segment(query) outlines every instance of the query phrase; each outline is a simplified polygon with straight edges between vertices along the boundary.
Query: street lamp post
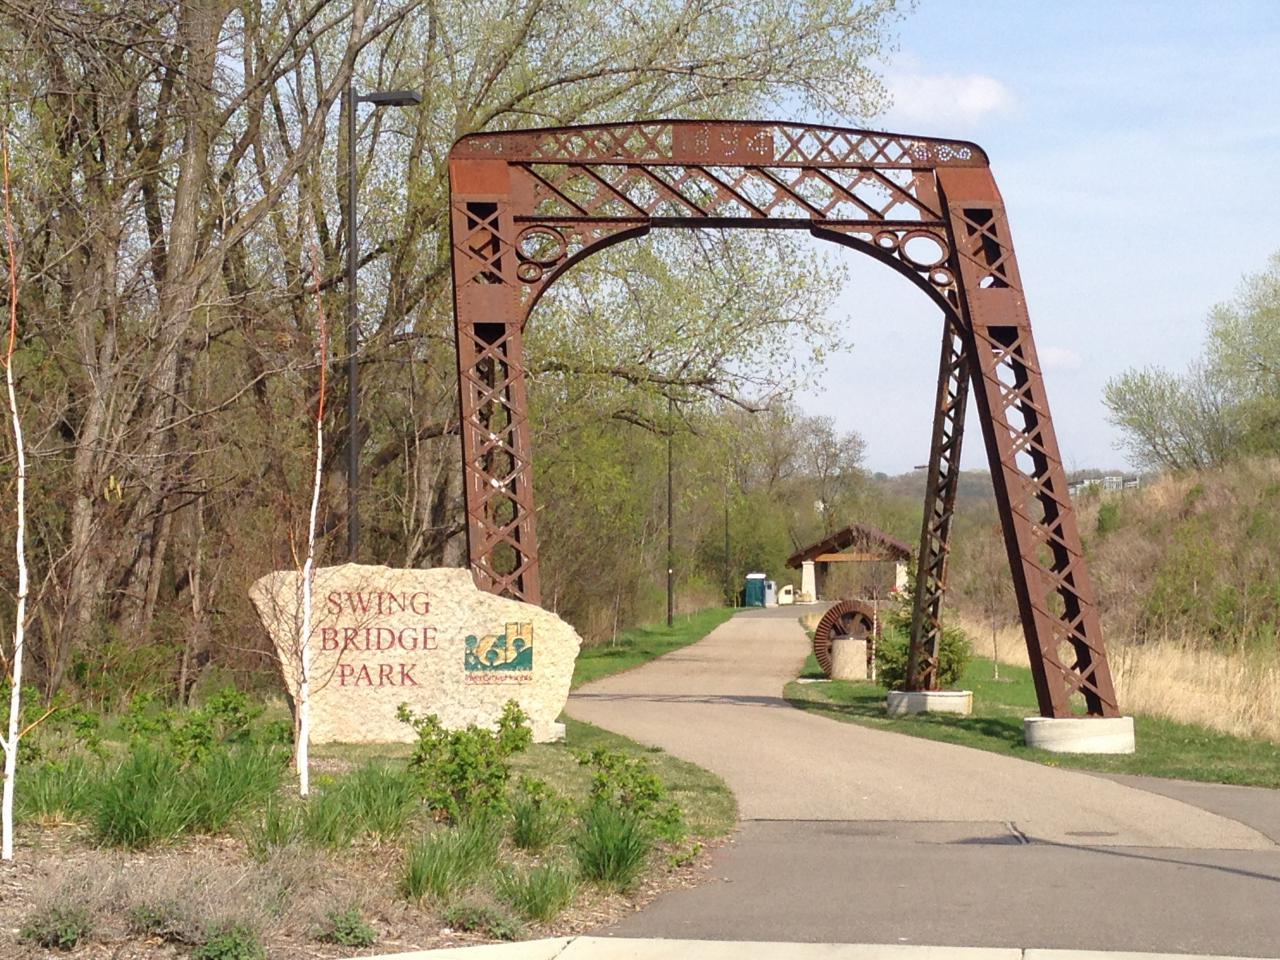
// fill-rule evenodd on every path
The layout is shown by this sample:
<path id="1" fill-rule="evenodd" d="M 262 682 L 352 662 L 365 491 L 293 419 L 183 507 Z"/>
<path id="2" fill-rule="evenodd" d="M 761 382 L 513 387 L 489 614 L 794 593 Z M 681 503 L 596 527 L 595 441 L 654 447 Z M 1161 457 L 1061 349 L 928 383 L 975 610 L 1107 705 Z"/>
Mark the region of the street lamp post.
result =
<path id="1" fill-rule="evenodd" d="M 358 416 L 359 412 L 358 378 L 357 271 L 358 265 L 356 205 L 357 197 L 356 150 L 356 108 L 359 103 L 369 103 L 377 107 L 389 106 L 400 107 L 421 104 L 421 95 L 414 91 L 377 91 L 366 94 L 358 94 L 353 83 L 345 91 L 347 127 L 347 208 L 346 259 L 347 328 L 346 334 L 348 397 L 348 455 L 347 472 L 348 492 L 347 531 L 347 558 L 350 563 L 357 561 L 360 526 L 358 508 L 359 494 Z"/>

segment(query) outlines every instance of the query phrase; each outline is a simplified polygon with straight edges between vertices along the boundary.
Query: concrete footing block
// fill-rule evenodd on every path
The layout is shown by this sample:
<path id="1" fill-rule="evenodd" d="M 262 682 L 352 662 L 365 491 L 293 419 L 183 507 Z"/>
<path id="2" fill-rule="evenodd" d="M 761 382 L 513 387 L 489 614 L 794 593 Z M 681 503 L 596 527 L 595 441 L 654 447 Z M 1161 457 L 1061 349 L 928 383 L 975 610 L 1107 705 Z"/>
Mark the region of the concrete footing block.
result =
<path id="1" fill-rule="evenodd" d="M 848 637 L 839 637 L 832 640 L 831 647 L 831 680 L 865 680 L 867 676 L 867 640 Z"/>
<path id="2" fill-rule="evenodd" d="M 889 691 L 887 698 L 887 715 L 892 716 L 901 716 L 920 713 L 943 713 L 969 715 L 972 711 L 972 691 Z"/>
<path id="3" fill-rule="evenodd" d="M 1029 717 L 1024 719 L 1024 736 L 1027 746 L 1062 753 L 1113 754 L 1133 754 L 1136 748 L 1133 717 L 1075 717 L 1061 718 Z"/>

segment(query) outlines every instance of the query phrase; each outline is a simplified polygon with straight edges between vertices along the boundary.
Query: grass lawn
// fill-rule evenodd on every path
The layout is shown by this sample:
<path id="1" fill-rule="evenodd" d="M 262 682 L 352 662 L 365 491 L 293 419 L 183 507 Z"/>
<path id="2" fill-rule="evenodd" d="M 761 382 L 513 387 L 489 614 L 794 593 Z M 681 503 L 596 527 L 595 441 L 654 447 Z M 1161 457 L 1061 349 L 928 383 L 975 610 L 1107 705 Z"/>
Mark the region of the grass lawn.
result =
<path id="1" fill-rule="evenodd" d="M 660 625 L 643 626 L 619 633 L 615 641 L 583 648 L 577 657 L 572 682 L 573 687 L 641 665 L 655 658 L 698 641 L 732 616 L 735 611 L 729 608 L 710 608 L 692 614 L 677 617 L 673 628 Z"/>
<path id="2" fill-rule="evenodd" d="M 1280 787 L 1280 743 L 1236 737 L 1204 728 L 1149 716 L 1135 716 L 1137 754 L 1124 756 L 1057 754 L 1024 746 L 1022 718 L 1038 713 L 1030 669 L 1000 664 L 1000 681 L 992 680 L 993 666 L 991 660 L 974 658 L 958 687 L 974 691 L 973 716 L 919 715 L 890 720 L 884 713 L 885 689 L 866 682 L 828 681 L 804 684 L 793 682 L 786 686 L 784 697 L 795 707 L 847 722 L 991 751 L 1053 766 L 1111 773 L 1135 774 L 1197 781 Z M 803 676 L 818 675 L 815 664 L 807 664 Z"/>

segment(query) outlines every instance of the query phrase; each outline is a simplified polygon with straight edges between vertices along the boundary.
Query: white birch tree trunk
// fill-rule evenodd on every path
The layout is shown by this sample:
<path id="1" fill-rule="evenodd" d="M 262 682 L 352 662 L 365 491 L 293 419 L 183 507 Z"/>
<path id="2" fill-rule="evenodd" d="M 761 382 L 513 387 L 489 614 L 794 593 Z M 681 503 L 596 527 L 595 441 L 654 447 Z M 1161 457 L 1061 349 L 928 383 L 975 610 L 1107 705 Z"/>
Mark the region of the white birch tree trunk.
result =
<path id="1" fill-rule="evenodd" d="M 5 365 L 7 396 L 15 446 L 17 470 L 15 549 L 18 577 L 7 735 L 3 737 L 4 765 L 3 793 L 0 799 L 0 859 L 13 860 L 13 813 L 17 755 L 20 736 L 21 691 L 28 581 L 25 547 L 25 502 L 26 464 L 23 434 L 17 403 L 12 363 L 16 345 L 18 278 L 11 205 L 7 130 L 0 134 L 0 163 L 3 169 L 4 211 L 9 280 L 9 326 Z"/>
<path id="2" fill-rule="evenodd" d="M 320 292 L 318 252 L 312 247 L 312 273 L 317 312 L 320 381 L 315 420 L 315 462 L 310 509 L 306 557 L 302 577 L 302 616 L 297 648 L 300 673 L 297 698 L 298 721 L 295 749 L 295 765 L 298 771 L 300 796 L 306 797 L 309 793 L 310 684 L 311 678 L 311 655 L 310 640 L 312 629 L 314 564 L 318 514 L 323 472 L 324 439 L 323 422 L 326 395 L 328 358 L 327 324 Z"/>

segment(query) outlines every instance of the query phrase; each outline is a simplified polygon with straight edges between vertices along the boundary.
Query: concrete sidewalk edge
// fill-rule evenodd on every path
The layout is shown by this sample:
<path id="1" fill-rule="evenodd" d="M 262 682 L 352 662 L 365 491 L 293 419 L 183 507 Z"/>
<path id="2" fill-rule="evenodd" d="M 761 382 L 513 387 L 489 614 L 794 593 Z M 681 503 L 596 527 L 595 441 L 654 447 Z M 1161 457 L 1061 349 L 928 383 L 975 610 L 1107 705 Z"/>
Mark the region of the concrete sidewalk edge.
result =
<path id="1" fill-rule="evenodd" d="M 686 960 L 833 960 L 1017 960 L 1194 960 L 1259 960 L 1221 955 L 1069 950 L 1031 948 L 963 947 L 903 944 L 844 944 L 614 938 L 583 936 L 427 950 L 378 956 L 372 960 L 551 960 L 664 960 L 671 957 Z"/>

